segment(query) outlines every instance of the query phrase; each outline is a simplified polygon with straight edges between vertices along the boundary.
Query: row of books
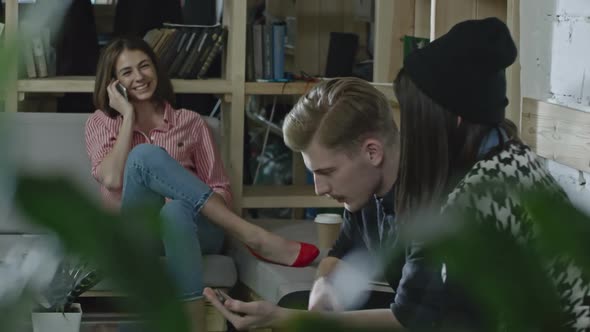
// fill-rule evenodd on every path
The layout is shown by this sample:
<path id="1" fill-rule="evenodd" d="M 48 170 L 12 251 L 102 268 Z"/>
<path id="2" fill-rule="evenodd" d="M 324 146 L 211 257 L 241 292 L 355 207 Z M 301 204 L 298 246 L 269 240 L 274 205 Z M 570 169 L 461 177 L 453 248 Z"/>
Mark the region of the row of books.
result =
<path id="1" fill-rule="evenodd" d="M 166 24 L 164 28 L 158 29 L 153 29 L 147 32 L 144 39 L 153 49 L 160 61 L 161 66 L 166 69 L 171 78 L 198 79 L 204 78 L 211 64 L 215 58 L 222 50 L 227 38 L 227 29 L 220 25 L 210 26 L 193 26 Z"/>
<path id="2" fill-rule="evenodd" d="M 247 79 L 251 81 L 256 80 L 260 80 L 279 81 L 284 79 L 286 32 L 286 24 L 283 22 L 276 22 L 271 24 L 253 24 L 248 26 L 247 65 Z"/>
<path id="3" fill-rule="evenodd" d="M 22 47 L 22 53 L 24 61 L 24 70 L 28 78 L 39 78 L 57 75 L 56 74 L 56 51 L 50 41 L 51 39 L 51 35 L 49 29 L 45 29 L 40 34 L 32 36 L 23 42 Z"/>

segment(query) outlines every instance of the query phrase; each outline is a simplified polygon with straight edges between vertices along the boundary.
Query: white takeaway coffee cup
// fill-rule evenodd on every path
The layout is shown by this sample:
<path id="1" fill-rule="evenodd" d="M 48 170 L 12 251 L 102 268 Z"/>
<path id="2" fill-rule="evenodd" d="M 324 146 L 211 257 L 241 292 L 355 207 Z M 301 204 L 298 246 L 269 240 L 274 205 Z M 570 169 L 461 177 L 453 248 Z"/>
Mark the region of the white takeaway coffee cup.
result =
<path id="1" fill-rule="evenodd" d="M 339 234 L 343 221 L 342 217 L 338 214 L 326 213 L 324 214 L 318 214 L 314 221 L 316 223 L 317 229 L 318 238 L 319 242 L 318 243 L 320 248 L 331 248 L 336 240 Z"/>

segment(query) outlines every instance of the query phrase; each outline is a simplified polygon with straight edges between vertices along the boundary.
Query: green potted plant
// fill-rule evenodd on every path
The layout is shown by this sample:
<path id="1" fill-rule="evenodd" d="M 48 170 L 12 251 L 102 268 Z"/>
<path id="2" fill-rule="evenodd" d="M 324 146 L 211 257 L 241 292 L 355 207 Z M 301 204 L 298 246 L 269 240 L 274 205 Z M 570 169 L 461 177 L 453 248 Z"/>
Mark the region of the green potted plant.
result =
<path id="1" fill-rule="evenodd" d="M 102 277 L 98 270 L 79 260 L 65 259 L 59 265 L 51 282 L 38 300 L 39 306 L 32 312 L 33 332 L 75 332 L 79 331 L 81 322 L 82 310 L 80 304 L 76 302 L 80 295 L 92 288 L 100 281 Z"/>

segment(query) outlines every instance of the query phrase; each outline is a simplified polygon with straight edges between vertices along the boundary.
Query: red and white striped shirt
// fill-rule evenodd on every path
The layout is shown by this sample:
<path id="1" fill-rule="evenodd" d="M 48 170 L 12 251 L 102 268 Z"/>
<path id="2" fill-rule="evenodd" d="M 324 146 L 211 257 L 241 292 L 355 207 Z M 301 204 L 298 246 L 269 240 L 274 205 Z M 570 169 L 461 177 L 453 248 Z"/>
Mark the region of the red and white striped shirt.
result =
<path id="1" fill-rule="evenodd" d="M 153 144 L 164 148 L 174 159 L 223 197 L 227 204 L 231 204 L 231 192 L 229 180 L 224 170 L 223 163 L 210 130 L 204 119 L 198 113 L 184 109 L 173 109 L 170 104 L 166 103 L 164 115 L 164 126 L 156 128 L 147 133 L 143 133 L 137 129 L 133 131 L 132 148 L 141 143 Z M 97 180 L 97 168 L 105 157 L 111 152 L 117 139 L 120 127 L 123 121 L 122 117 L 111 118 L 98 109 L 87 119 L 85 130 L 86 147 L 91 163 L 91 174 Z M 110 191 L 101 184 L 101 192 L 105 203 L 108 207 L 119 208 L 121 199 L 121 191 Z"/>

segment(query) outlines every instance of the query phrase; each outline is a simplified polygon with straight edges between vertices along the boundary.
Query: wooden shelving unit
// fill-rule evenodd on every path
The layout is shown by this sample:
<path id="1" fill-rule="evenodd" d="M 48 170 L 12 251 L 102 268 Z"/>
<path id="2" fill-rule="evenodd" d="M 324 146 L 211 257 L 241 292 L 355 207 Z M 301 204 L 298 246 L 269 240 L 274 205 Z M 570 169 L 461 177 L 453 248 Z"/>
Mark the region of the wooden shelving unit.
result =
<path id="1" fill-rule="evenodd" d="M 341 205 L 331 199 L 316 196 L 312 186 L 304 185 L 283 186 L 279 187 L 243 186 L 243 143 L 246 99 L 248 95 L 302 95 L 312 87 L 315 82 L 262 83 L 245 81 L 246 61 L 246 46 L 247 0 L 224 0 L 223 21 L 229 31 L 222 75 L 222 79 L 192 80 L 173 79 L 173 85 L 176 93 L 209 93 L 225 95 L 222 111 L 222 152 L 234 193 L 235 210 L 239 212 L 244 208 L 289 207 L 333 207 Z M 405 1 L 375 0 L 375 39 L 373 84 L 395 104 L 391 82 L 396 71 L 401 66 L 400 47 L 400 36 L 429 34 L 438 35 L 460 20 L 497 13 L 513 30 L 518 28 L 518 0 L 411 0 Z M 327 51 L 326 31 L 338 31 L 337 26 L 349 24 L 348 20 L 343 20 L 329 12 L 326 20 L 320 20 L 324 11 L 337 11 L 354 7 L 351 0 L 298 0 L 288 5 L 296 9 L 299 19 L 297 44 L 293 50 L 296 65 L 307 71 L 322 67 L 323 52 Z M 17 65 L 4 74 L 9 78 L 6 88 L 5 108 L 9 111 L 17 111 L 19 95 L 25 93 L 62 93 L 66 92 L 93 93 L 95 78 L 75 76 L 34 79 L 17 79 Z M 7 40 L 16 39 L 17 35 L 19 5 L 16 0 L 6 0 L 5 10 L 6 16 L 5 34 Z M 508 75 L 511 98 L 519 97 L 519 88 L 516 81 L 519 77 L 517 67 Z M 436 14 L 430 21 L 436 23 L 433 30 L 429 25 L 430 11 Z M 519 113 L 519 107 L 510 114 Z M 272 5 L 276 6 L 278 2 L 273 0 Z M 313 53 L 318 50 L 317 56 Z"/>
<path id="2" fill-rule="evenodd" d="M 303 94 L 317 84 L 316 82 L 292 82 L 278 83 L 250 82 L 246 82 L 246 94 L 251 95 L 301 95 Z"/>
<path id="3" fill-rule="evenodd" d="M 245 186 L 243 192 L 243 198 L 242 202 L 243 208 L 265 208 L 284 207 L 288 208 L 321 207 L 342 207 L 342 204 L 331 198 L 316 196 L 312 185 L 267 186 L 258 185 L 256 186 Z"/>
<path id="4" fill-rule="evenodd" d="M 19 79 L 17 87 L 18 92 L 52 93 L 61 92 L 93 93 L 94 88 L 95 78 L 92 76 L 63 76 L 59 77 L 55 77 L 31 79 Z M 218 94 L 231 92 L 231 82 L 226 80 L 220 79 L 196 80 L 172 79 L 173 88 L 176 93 L 207 93 Z"/>
<path id="5" fill-rule="evenodd" d="M 305 93 L 315 86 L 319 82 L 302 82 L 296 81 L 298 82 L 271 83 L 259 82 L 247 82 L 245 87 L 247 95 L 301 95 Z M 395 97 L 393 91 L 393 86 L 391 82 L 386 83 L 373 83 L 371 84 L 387 96 L 390 100 L 395 101 Z"/>
<path id="6" fill-rule="evenodd" d="M 63 93 L 67 92 L 86 93 L 92 93 L 94 89 L 95 78 L 92 76 L 62 76 L 55 77 L 28 79 L 19 79 L 17 85 L 17 91 L 21 93 Z M 279 83 L 273 82 L 245 82 L 245 95 L 302 95 L 308 91 L 318 83 L 316 82 L 301 82 L 300 81 Z M 231 81 L 222 79 L 207 79 L 199 80 L 171 79 L 175 93 L 192 93 L 229 94 L 233 91 Z M 373 83 L 373 85 L 392 100 L 395 100 L 391 83 Z"/>

